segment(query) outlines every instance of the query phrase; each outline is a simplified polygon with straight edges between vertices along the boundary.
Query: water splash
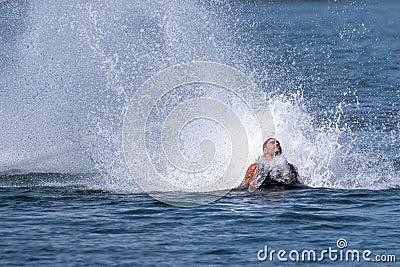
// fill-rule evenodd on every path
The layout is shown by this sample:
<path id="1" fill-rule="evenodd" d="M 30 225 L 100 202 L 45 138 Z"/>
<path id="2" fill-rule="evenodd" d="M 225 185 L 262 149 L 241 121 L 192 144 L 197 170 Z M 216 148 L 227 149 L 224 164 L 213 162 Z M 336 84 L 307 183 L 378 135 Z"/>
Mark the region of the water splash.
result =
<path id="1" fill-rule="evenodd" d="M 332 121 L 321 124 L 310 114 L 301 93 L 290 95 L 273 95 L 269 101 L 276 128 L 276 135 L 281 142 L 285 154 L 292 163 L 298 166 L 302 182 L 313 187 L 342 188 L 348 189 L 353 188 L 375 189 L 396 188 L 400 187 L 399 170 L 396 166 L 396 159 L 385 146 L 377 147 L 373 135 L 382 136 L 394 135 L 391 133 L 375 131 L 366 138 L 353 131 L 348 127 L 341 126 L 341 122 L 344 112 L 339 104 Z"/>
<path id="2" fill-rule="evenodd" d="M 14 36 L 17 40 L 15 64 L 0 81 L 2 87 L 1 112 L 8 115 L 0 117 L 0 124 L 12 127 L 2 127 L 1 137 L 2 153 L 0 159 L 0 171 L 14 170 L 28 172 L 60 172 L 97 173 L 99 178 L 93 185 L 111 189 L 130 188 L 133 192 L 138 190 L 127 171 L 122 153 L 121 128 L 126 105 L 136 89 L 148 78 L 160 70 L 173 64 L 200 59 L 228 63 L 241 57 L 234 54 L 235 46 L 214 13 L 208 11 L 207 6 L 197 2 L 163 1 L 143 1 L 136 3 L 129 1 L 98 1 L 87 3 L 72 1 L 56 4 L 40 1 L 33 1 L 29 3 L 20 3 L 27 8 L 25 23 L 20 25 L 22 33 Z"/>
<path id="3" fill-rule="evenodd" d="M 97 173 L 96 179 L 87 182 L 89 186 L 119 191 L 138 192 L 139 190 L 127 172 L 122 154 L 121 129 L 126 106 L 136 89 L 148 78 L 163 68 L 179 63 L 197 60 L 215 61 L 236 67 L 247 74 L 267 91 L 275 90 L 268 96 L 276 126 L 276 133 L 289 160 L 297 166 L 304 182 L 309 186 L 337 188 L 387 188 L 399 186 L 399 155 L 395 148 L 399 141 L 399 125 L 382 121 L 381 129 L 365 122 L 373 115 L 370 106 L 363 118 L 349 116 L 346 102 L 340 102 L 323 115 L 310 111 L 311 101 L 302 95 L 309 89 L 300 87 L 310 79 L 317 84 L 320 80 L 309 73 L 298 73 L 302 48 L 307 49 L 311 44 L 301 43 L 295 47 L 288 47 L 279 37 L 281 30 L 279 20 L 258 21 L 253 9 L 250 15 L 252 22 L 242 22 L 247 8 L 241 9 L 240 4 L 214 2 L 206 3 L 159 0 L 135 2 L 127 1 L 94 1 L 87 3 L 72 1 L 57 3 L 38 1 L 16 3 L 0 2 L 2 7 L 21 10 L 19 28 L 11 30 L 11 38 L 2 47 L 8 48 L 7 65 L 1 64 L 0 87 L 0 111 L 1 139 L 0 170 L 24 170 L 30 172 L 58 172 Z M 360 21 L 356 22 L 361 28 L 355 32 L 338 28 L 337 38 L 359 34 L 364 40 L 371 31 Z M 250 41 L 252 33 L 266 29 L 270 38 L 260 38 L 276 49 L 271 51 L 264 45 Z M 356 108 L 363 109 L 357 89 L 346 87 L 344 98 L 357 98 Z M 305 52 L 309 57 L 313 56 L 310 68 L 317 69 L 324 58 L 315 58 L 315 53 Z M 333 61 L 334 50 L 329 43 L 322 55 Z M 356 125 L 362 129 L 355 129 L 348 125 Z M 283 24 L 286 30 L 292 25 Z M 388 88 L 391 92 L 399 88 Z M 248 29 L 241 29 L 247 23 Z M 399 117 L 399 113 L 390 115 Z"/>

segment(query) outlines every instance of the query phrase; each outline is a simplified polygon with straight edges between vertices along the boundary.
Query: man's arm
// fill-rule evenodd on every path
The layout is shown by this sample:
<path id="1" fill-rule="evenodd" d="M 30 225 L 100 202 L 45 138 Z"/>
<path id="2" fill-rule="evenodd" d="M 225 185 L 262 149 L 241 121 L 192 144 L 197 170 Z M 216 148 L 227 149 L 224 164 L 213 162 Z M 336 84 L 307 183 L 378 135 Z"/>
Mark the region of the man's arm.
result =
<path id="1" fill-rule="evenodd" d="M 254 177 L 257 175 L 258 169 L 258 164 L 256 163 L 252 163 L 248 168 L 246 172 L 245 179 L 245 185 L 248 186 L 253 178 Z"/>

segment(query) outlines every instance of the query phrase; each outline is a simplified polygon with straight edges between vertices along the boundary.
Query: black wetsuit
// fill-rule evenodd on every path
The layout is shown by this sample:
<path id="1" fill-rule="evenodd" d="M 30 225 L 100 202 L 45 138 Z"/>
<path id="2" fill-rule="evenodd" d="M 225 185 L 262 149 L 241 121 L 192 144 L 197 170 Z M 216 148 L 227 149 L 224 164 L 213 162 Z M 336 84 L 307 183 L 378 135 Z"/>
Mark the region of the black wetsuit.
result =
<path id="1" fill-rule="evenodd" d="M 284 187 L 289 185 L 282 182 L 272 179 L 271 174 L 270 176 L 271 171 L 269 171 L 266 175 L 266 176 L 264 180 L 258 189 L 266 189 L 278 187 Z"/>

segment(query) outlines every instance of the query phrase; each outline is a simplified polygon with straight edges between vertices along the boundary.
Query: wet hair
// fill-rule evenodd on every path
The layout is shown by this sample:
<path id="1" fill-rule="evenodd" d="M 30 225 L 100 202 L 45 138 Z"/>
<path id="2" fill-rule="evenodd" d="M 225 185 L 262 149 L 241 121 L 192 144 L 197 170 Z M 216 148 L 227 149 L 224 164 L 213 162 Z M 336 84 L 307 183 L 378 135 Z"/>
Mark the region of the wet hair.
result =
<path id="1" fill-rule="evenodd" d="M 264 150 L 268 143 L 271 139 L 274 139 L 274 137 L 271 137 L 267 139 L 263 144 L 263 150 Z"/>
<path id="2" fill-rule="evenodd" d="M 273 137 L 271 137 L 267 139 L 263 144 L 263 150 L 264 150 L 268 143 L 271 139 L 277 139 Z M 280 153 L 282 153 L 282 147 L 280 150 Z"/>

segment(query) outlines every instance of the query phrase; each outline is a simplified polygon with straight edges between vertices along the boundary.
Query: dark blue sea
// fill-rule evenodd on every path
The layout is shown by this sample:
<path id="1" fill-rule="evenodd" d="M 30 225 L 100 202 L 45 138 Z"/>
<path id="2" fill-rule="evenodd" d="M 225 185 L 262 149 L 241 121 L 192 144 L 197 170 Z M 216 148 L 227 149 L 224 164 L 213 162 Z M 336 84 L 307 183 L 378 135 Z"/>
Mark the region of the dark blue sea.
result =
<path id="1" fill-rule="evenodd" d="M 299 266 L 395 266 L 400 260 L 400 150 L 400 1 L 394 1 L 165 1 L 34 1 L 0 1 L 0 266 Z M 256 86 L 263 106 L 267 106 L 273 120 L 273 134 L 281 143 L 285 158 L 297 167 L 304 189 L 272 189 L 257 194 L 245 191 L 193 190 L 203 183 L 212 184 L 213 178 L 226 171 L 247 168 L 243 160 L 247 147 L 237 151 L 240 129 L 253 129 L 251 109 L 245 106 L 246 98 L 213 83 L 205 85 L 182 83 L 163 95 L 141 94 L 144 84 L 168 68 L 189 62 L 213 62 L 237 70 Z M 142 110 L 153 100 L 145 122 L 138 120 L 134 126 L 126 127 L 129 110 Z M 212 160 L 203 170 L 187 173 L 175 162 L 201 162 L 208 154 Z M 160 180 L 179 186 L 182 190 L 172 190 L 156 182 Z M 168 140 L 171 127 L 176 127 L 178 135 Z M 238 78 L 225 76 L 218 71 L 220 80 L 229 81 Z M 176 77 L 168 76 L 159 87 L 172 82 Z M 130 155 L 127 139 L 137 146 Z M 143 131 L 141 138 L 128 138 Z M 207 108 L 198 108 L 196 101 L 203 103 Z M 192 117 L 193 110 L 203 113 Z"/>

